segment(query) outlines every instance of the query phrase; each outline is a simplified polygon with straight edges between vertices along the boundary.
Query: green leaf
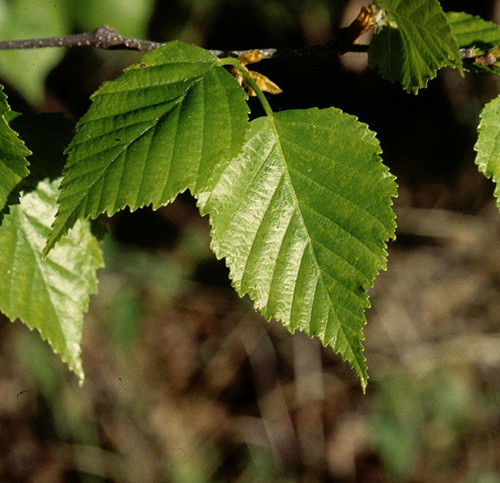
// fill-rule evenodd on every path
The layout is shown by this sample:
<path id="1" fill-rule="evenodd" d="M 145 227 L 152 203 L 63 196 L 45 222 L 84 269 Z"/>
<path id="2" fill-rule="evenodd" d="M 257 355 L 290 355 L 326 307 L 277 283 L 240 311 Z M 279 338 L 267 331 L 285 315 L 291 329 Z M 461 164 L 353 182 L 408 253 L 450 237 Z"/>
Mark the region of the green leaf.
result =
<path id="1" fill-rule="evenodd" d="M 392 82 L 400 82 L 406 91 L 416 94 L 420 88 L 425 88 L 429 80 L 436 77 L 438 69 L 448 65 L 458 67 L 462 71 L 462 63 L 458 45 L 438 0 L 377 0 L 376 3 L 384 10 L 387 17 L 385 26 L 371 40 L 368 53 L 368 61 L 371 68 L 378 67 L 381 74 L 384 78 Z"/>
<path id="2" fill-rule="evenodd" d="M 483 19 L 479 17 L 468 14 L 464 12 L 447 12 L 446 16 L 460 48 L 475 46 L 480 48 L 485 46 L 492 47 L 497 47 L 500 43 L 500 26 L 492 22 Z"/>
<path id="3" fill-rule="evenodd" d="M 90 232 L 89 222 L 78 222 L 72 232 L 60 242 L 43 264 L 41 258 L 43 248 L 56 212 L 56 202 L 59 180 L 51 182 L 45 181 L 40 182 L 36 190 L 22 196 L 20 204 L 13 207 L 0 228 L 0 244 L 2 248 L 0 258 L 0 309 L 13 322 L 17 317 L 31 329 L 36 328 L 53 349 L 77 376 L 83 381 L 83 371 L 80 356 L 80 346 L 83 324 L 83 314 L 88 308 L 89 294 L 95 293 L 97 288 L 96 270 L 103 265 L 102 254 L 97 242 Z"/>
<path id="4" fill-rule="evenodd" d="M 0 88 L 0 222 L 8 201 L 17 186 L 29 173 L 28 168 L 29 164 L 25 157 L 30 155 L 31 151 L 27 149 L 23 141 L 19 139 L 18 135 L 8 124 L 6 117 L 11 112 L 4 93 L 2 85 Z"/>
<path id="5" fill-rule="evenodd" d="M 66 118 L 62 114 L 50 113 L 43 113 L 31 115 L 9 112 L 15 115 L 9 123 L 10 127 L 19 133 L 20 137 L 32 148 L 33 152 L 30 156 L 30 174 L 21 180 L 9 196 L 7 205 L 4 211 L 0 212 L 0 216 L 9 212 L 10 206 L 19 203 L 20 192 L 28 192 L 35 189 L 40 181 L 47 178 L 53 180 L 60 177 L 66 159 L 63 154 L 65 146 L 70 142 L 74 126 L 74 123 Z"/>
<path id="6" fill-rule="evenodd" d="M 498 62 L 495 62 L 499 55 L 500 33 L 500 26 L 492 22 L 484 20 L 482 18 L 468 14 L 464 12 L 448 12 L 447 17 L 453 32 L 459 44 L 460 48 L 464 49 L 466 48 L 470 51 L 467 56 L 463 61 L 466 70 L 491 74 L 500 75 Z M 494 65 L 485 65 L 478 61 L 486 55 L 493 60 Z M 487 55 L 492 53 L 492 56 Z"/>
<path id="7" fill-rule="evenodd" d="M 394 235 L 395 225 L 391 197 L 398 195 L 396 183 L 379 157 L 381 150 L 373 132 L 353 117 L 333 108 L 324 110 L 283 111 L 270 118 L 262 118 L 252 122 L 251 135 L 241 155 L 233 159 L 216 181 L 212 191 L 198 196 L 200 208 L 203 214 L 209 213 L 212 226 L 212 247 L 218 258 L 225 257 L 234 287 L 241 296 L 247 293 L 267 320 L 274 316 L 292 332 L 298 329 L 330 346 L 351 364 L 365 388 L 368 376 L 362 349 L 362 328 L 365 323 L 364 310 L 370 306 L 365 288 L 371 286 L 378 271 L 386 266 L 386 241 Z"/>
<path id="8" fill-rule="evenodd" d="M 65 168 L 59 201 L 60 207 L 46 249 L 46 253 L 78 218 L 96 217 L 105 212 L 112 214 L 128 205 L 131 210 L 151 204 L 155 209 L 170 202 L 181 192 L 187 189 L 197 192 L 204 191 L 215 170 L 222 168 L 225 162 L 241 150 L 248 125 L 246 95 L 235 79 L 219 65 L 219 60 L 206 50 L 176 41 L 143 56 L 141 63 L 130 68 L 117 80 L 104 84 L 92 97 L 93 105 L 78 124 L 75 136 L 68 150 L 68 161 Z"/>
<path id="9" fill-rule="evenodd" d="M 33 152 L 30 157 L 30 174 L 17 186 L 25 192 L 35 189 L 40 181 L 46 178 L 53 180 L 61 177 L 66 158 L 64 154 L 64 150 L 71 140 L 75 123 L 60 113 L 40 113 L 36 114 L 19 114 L 9 122 L 10 127 L 16 131 Z"/>
<path id="10" fill-rule="evenodd" d="M 484 174 L 486 178 L 492 178 L 496 186 L 494 192 L 497 206 L 500 208 L 500 134 L 500 97 L 489 102 L 484 108 L 480 116 L 480 122 L 478 128 L 478 139 L 474 148 L 477 153 L 475 162 L 478 166 L 480 172 Z"/>
<path id="11" fill-rule="evenodd" d="M 137 38 L 145 38 L 147 34 L 147 26 L 154 7 L 154 0 L 79 0 L 75 2 L 71 0 L 71 12 L 74 16 L 77 23 L 84 31 L 92 31 L 103 25 L 108 25 L 114 28 L 122 35 Z"/>
<path id="12" fill-rule="evenodd" d="M 64 6 L 65 0 L 11 0 L 7 2 L 2 2 L 0 6 L 0 38 L 4 40 L 29 39 L 64 35 L 70 33 L 70 28 Z M 38 103 L 43 99 L 45 78 L 53 67 L 62 59 L 64 53 L 63 49 L 33 49 L 29 50 L 1 50 L 0 55 L 0 76 L 6 80 L 16 89 L 31 103 Z"/>

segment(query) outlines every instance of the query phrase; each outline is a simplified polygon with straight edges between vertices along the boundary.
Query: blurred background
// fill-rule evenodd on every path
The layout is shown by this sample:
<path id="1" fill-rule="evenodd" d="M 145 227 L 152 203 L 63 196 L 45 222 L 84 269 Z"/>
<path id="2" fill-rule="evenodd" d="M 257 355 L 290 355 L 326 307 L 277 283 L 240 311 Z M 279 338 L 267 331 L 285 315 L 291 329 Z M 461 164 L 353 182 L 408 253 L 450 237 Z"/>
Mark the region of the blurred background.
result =
<path id="1" fill-rule="evenodd" d="M 5 482 L 392 482 L 500 482 L 500 217 L 492 196 L 493 184 L 478 173 L 474 163 L 475 130 L 482 105 L 500 93 L 496 76 L 465 75 L 446 69 L 417 96 L 408 95 L 367 68 L 365 54 L 322 55 L 265 61 L 257 66 L 285 91 L 270 101 L 275 109 L 337 106 L 367 123 L 379 135 L 386 163 L 398 178 L 400 193 L 395 205 L 399 225 L 397 240 L 390 244 L 388 271 L 381 273 L 371 291 L 372 308 L 368 311 L 365 342 L 370 378 L 365 397 L 353 372 L 330 350 L 298 333 L 292 336 L 276 322 L 265 323 L 247 299 L 239 299 L 229 284 L 227 268 L 210 252 L 208 219 L 199 217 L 193 200 L 186 194 L 159 211 L 121 212 L 110 220 L 110 231 L 104 243 L 106 267 L 99 272 L 99 294 L 92 298 L 83 336 L 83 361 L 87 379 L 83 388 L 37 334 L 0 316 L 0 481 Z M 333 0 L 55 0 L 0 0 L 0 39 L 32 38 L 88 31 L 106 23 L 125 35 L 160 41 L 178 39 L 215 49 L 299 46 L 332 40 L 339 27 L 349 25 L 365 2 Z M 137 53 L 83 49 L 0 52 L 0 75 L 13 109 L 23 112 L 61 111 L 77 120 L 89 106 L 88 96 L 104 81 L 118 77 L 123 68 L 140 58 Z M 462 10 L 500 22 L 500 2 L 441 1 L 445 10 Z"/>

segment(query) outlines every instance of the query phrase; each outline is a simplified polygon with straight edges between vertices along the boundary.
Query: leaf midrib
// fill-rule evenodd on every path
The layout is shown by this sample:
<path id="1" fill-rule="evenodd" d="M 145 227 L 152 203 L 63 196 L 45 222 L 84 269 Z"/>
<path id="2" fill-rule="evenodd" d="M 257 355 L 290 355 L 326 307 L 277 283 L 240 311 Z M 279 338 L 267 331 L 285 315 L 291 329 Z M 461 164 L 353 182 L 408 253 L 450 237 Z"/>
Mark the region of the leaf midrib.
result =
<path id="1" fill-rule="evenodd" d="M 291 188 L 292 196 L 299 218 L 307 237 L 307 243 L 310 247 L 312 253 L 318 276 L 325 289 L 330 304 L 330 308 L 333 312 L 338 322 L 338 328 L 342 331 L 344 338 L 353 354 L 358 367 L 359 375 L 365 385 L 366 383 L 366 379 L 364 373 L 363 361 L 358 359 L 358 355 L 356 349 L 352 344 L 344 329 L 343 325 L 340 318 L 337 313 L 329 292 L 326 288 L 327 286 L 321 269 L 319 265 L 316 253 L 300 207 L 299 201 L 296 195 L 287 167 L 282 145 L 281 144 L 279 132 L 277 127 L 274 115 L 268 115 L 269 124 L 275 136 L 276 141 L 276 145 L 280 154 L 279 159 L 280 157 L 287 182 Z M 359 355 L 362 359 L 362 354 L 360 351 Z"/>

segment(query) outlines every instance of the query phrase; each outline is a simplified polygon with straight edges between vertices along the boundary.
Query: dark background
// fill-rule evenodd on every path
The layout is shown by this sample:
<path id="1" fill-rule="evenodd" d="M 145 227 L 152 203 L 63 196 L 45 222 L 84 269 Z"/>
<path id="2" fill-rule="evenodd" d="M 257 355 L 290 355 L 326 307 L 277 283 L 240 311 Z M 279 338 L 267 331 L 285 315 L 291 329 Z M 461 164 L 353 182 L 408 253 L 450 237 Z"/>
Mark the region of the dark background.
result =
<path id="1" fill-rule="evenodd" d="M 498 337 L 500 298 L 500 217 L 492 196 L 493 184 L 476 171 L 473 148 L 479 113 L 484 103 L 498 95 L 498 79 L 445 69 L 417 96 L 410 95 L 366 68 L 366 54 L 321 55 L 264 61 L 254 67 L 280 85 L 284 93 L 270 100 L 274 110 L 334 106 L 353 114 L 376 131 L 384 152 L 384 161 L 398 178 L 400 193 L 395 205 L 399 225 L 397 240 L 389 245 L 389 268 L 376 279 L 365 335 L 370 379 L 366 397 L 351 369 L 329 350 L 299 333 L 292 336 L 276 322 L 266 323 L 253 309 L 249 299 L 240 300 L 230 286 L 225 265 L 210 253 L 208 221 L 198 215 L 194 202 L 187 194 L 159 211 L 120 212 L 110 221 L 111 231 L 104 243 L 106 268 L 99 272 L 99 294 L 93 297 L 85 321 L 83 357 L 86 380 L 83 388 L 37 335 L 19 323 L 0 319 L 0 481 L 249 482 L 274 481 L 335 482 L 443 481 L 500 482 L 500 345 Z M 150 40 L 166 41 L 177 38 L 208 48 L 227 49 L 298 46 L 332 40 L 338 28 L 353 21 L 363 1 L 296 0 L 290 1 L 157 0 L 147 28 Z M 115 78 L 128 63 L 138 60 L 136 53 L 102 52 L 82 48 L 69 51 L 47 77 L 44 101 L 30 104 L 5 80 L 12 108 L 24 112 L 60 111 L 77 120 L 89 106 L 88 96 L 104 81 Z M 442 1 L 444 9 L 462 10 L 498 21 L 498 2 Z"/>

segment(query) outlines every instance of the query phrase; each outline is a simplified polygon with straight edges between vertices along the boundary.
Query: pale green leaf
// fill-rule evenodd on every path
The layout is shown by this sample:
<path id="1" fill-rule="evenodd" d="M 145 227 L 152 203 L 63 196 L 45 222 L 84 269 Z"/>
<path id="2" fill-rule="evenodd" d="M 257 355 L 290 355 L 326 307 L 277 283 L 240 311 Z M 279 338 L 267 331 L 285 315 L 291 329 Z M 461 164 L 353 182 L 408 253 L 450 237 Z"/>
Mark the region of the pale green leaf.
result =
<path id="1" fill-rule="evenodd" d="M 484 174 L 487 178 L 492 178 L 496 186 L 494 192 L 497 206 L 500 208 L 500 112 L 500 97 L 489 102 L 484 108 L 480 116 L 481 119 L 478 128 L 478 139 L 474 148 L 477 153 L 475 162 L 478 166 L 480 172 Z"/>
<path id="2" fill-rule="evenodd" d="M 429 80 L 434 78 L 440 68 L 449 65 L 455 66 L 462 70 L 462 63 L 458 45 L 438 0 L 377 0 L 376 4 L 382 8 L 386 15 L 386 25 L 377 33 L 373 37 L 369 45 L 368 59 L 370 67 L 377 67 L 384 78 L 392 82 L 400 82 L 406 91 L 416 94 L 420 88 L 425 88 Z"/>
<path id="3" fill-rule="evenodd" d="M 398 193 L 396 183 L 379 157 L 381 150 L 373 132 L 353 117 L 332 108 L 324 110 L 284 111 L 272 117 L 253 121 L 251 135 L 241 155 L 233 159 L 215 183 L 213 191 L 198 196 L 202 214 L 209 213 L 212 226 L 212 248 L 219 258 L 225 257 L 233 284 L 240 295 L 248 294 L 266 319 L 276 317 L 292 332 L 298 329 L 330 346 L 351 364 L 365 387 L 367 380 L 367 371 L 361 343 L 365 309 L 370 306 L 365 288 L 371 286 L 378 271 L 386 266 L 386 241 L 394 236 L 395 222 L 390 199 Z"/>
<path id="4" fill-rule="evenodd" d="M 204 190 L 214 171 L 221 168 L 224 162 L 241 150 L 248 125 L 246 95 L 235 79 L 223 68 L 212 54 L 198 47 L 174 41 L 144 56 L 140 64 L 131 67 L 117 80 L 104 84 L 93 96 L 93 105 L 78 124 L 75 136 L 68 150 L 68 160 L 61 185 L 60 206 L 47 247 L 47 252 L 78 218 L 94 218 L 104 212 L 112 214 L 126 206 L 133 210 L 151 203 L 154 209 L 166 204 L 187 188 L 197 193 Z"/>
<path id="5" fill-rule="evenodd" d="M 11 208 L 10 214 L 6 216 L 0 230 L 0 274 L 0 310 L 12 321 L 18 318 L 31 329 L 36 328 L 53 349 L 77 376 L 83 381 L 83 371 L 80 356 L 80 346 L 83 324 L 83 314 L 88 308 L 89 294 L 95 293 L 97 287 L 96 270 L 103 265 L 102 254 L 97 242 L 91 233 L 88 222 L 78 222 L 70 234 L 61 241 L 42 264 L 42 251 L 56 212 L 56 201 L 59 181 L 41 181 L 36 190 L 22 195 L 20 204 Z"/>
<path id="6" fill-rule="evenodd" d="M 29 39 L 64 35 L 70 33 L 70 27 L 64 6 L 66 0 L 11 0 L 0 2 L 0 39 L 5 40 Z M 55 49 L 5 50 L 0 51 L 0 77 L 6 80 L 26 98 L 30 103 L 37 103 L 43 100 L 45 78 L 53 67 L 61 60 L 64 54 L 63 49 Z"/>
<path id="7" fill-rule="evenodd" d="M 26 159 L 31 153 L 27 148 L 16 132 L 12 130 L 7 121 L 6 116 L 10 111 L 6 96 L 3 91 L 3 87 L 0 85 L 0 223 L 2 214 L 11 195 L 22 179 L 26 177 L 29 173 L 28 166 L 30 165 Z"/>

